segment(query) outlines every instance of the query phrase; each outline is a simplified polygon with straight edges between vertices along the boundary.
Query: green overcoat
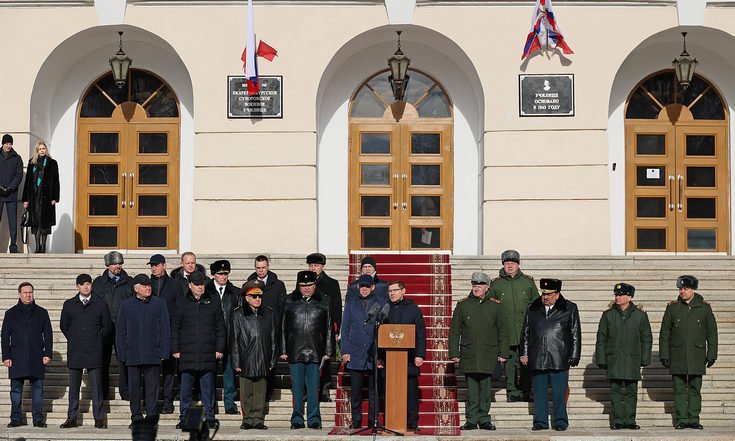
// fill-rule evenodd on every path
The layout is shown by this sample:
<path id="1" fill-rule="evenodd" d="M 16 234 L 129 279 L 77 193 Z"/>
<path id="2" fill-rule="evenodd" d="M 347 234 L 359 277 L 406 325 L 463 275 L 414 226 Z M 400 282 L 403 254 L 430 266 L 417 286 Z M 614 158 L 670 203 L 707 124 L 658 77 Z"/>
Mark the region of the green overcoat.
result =
<path id="1" fill-rule="evenodd" d="M 621 380 L 641 380 L 640 367 L 651 364 L 652 334 L 650 323 L 647 314 L 632 302 L 624 311 L 614 303 L 602 315 L 598 326 L 595 357 L 596 365 L 607 365 L 607 378 Z"/>
<path id="2" fill-rule="evenodd" d="M 666 309 L 663 317 L 659 339 L 659 345 L 660 359 L 670 359 L 670 374 L 675 375 L 702 375 L 706 373 L 706 360 L 716 360 L 718 348 L 717 324 L 709 303 L 705 302 L 700 294 L 696 293 L 688 305 L 680 297 L 675 301 L 670 302 Z"/>
<path id="3" fill-rule="evenodd" d="M 519 345 L 520 337 L 522 331 L 526 310 L 529 304 L 539 297 L 539 293 L 533 278 L 524 274 L 519 270 L 514 277 L 507 275 L 502 267 L 499 272 L 499 277 L 492 280 L 489 295 L 499 300 L 503 310 L 506 328 L 509 338 L 509 346 L 515 346 Z"/>
<path id="4" fill-rule="evenodd" d="M 459 368 L 466 373 L 480 373 L 491 374 L 496 366 L 498 356 L 508 358 L 509 354 L 508 341 L 501 306 L 496 300 L 487 295 L 481 300 L 471 293 L 468 297 L 458 302 L 452 317 L 449 335 L 449 358 L 460 358 Z"/>

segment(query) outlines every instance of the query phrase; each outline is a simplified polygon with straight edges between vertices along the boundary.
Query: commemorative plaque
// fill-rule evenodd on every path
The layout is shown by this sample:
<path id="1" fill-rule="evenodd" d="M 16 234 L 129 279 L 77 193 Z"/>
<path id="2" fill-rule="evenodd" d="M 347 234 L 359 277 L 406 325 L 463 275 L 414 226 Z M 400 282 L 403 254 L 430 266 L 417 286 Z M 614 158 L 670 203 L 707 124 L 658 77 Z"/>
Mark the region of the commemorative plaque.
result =
<path id="1" fill-rule="evenodd" d="M 520 74 L 519 80 L 520 117 L 535 116 L 574 116 L 574 74 L 530 75 Z"/>
<path id="2" fill-rule="evenodd" d="M 259 76 L 260 88 L 259 92 L 253 95 L 248 95 L 247 84 L 247 77 L 243 76 L 228 76 L 228 118 L 249 118 L 253 119 L 270 118 L 282 118 L 282 76 Z"/>

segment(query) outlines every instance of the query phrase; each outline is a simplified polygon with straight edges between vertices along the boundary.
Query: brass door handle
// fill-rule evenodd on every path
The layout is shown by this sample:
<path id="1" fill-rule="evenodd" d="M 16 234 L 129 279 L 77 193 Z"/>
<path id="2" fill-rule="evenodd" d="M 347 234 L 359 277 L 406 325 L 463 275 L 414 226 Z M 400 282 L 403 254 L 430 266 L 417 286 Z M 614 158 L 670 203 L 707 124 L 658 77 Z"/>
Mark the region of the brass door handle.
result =
<path id="1" fill-rule="evenodd" d="M 393 210 L 397 209 L 399 205 L 398 202 L 397 189 L 398 191 L 398 182 L 399 174 L 395 173 L 396 174 L 393 174 L 394 183 L 393 188 Z"/>
<path id="2" fill-rule="evenodd" d="M 404 190 L 403 195 L 402 208 L 404 211 L 406 210 L 408 205 L 406 200 L 408 192 L 407 183 L 408 174 L 405 173 L 401 175 L 404 183 Z"/>
<path id="3" fill-rule="evenodd" d="M 674 188 L 675 184 L 674 182 L 676 178 L 672 175 L 669 175 L 668 180 L 669 178 L 669 202 L 668 207 L 671 212 L 675 209 L 674 198 Z"/>
<path id="4" fill-rule="evenodd" d="M 135 204 L 134 200 L 135 198 L 133 190 L 134 188 L 134 182 L 135 174 L 132 172 L 130 172 L 130 176 L 131 180 L 130 189 L 131 198 L 129 202 L 129 209 L 133 209 Z"/>
<path id="5" fill-rule="evenodd" d="M 124 171 L 121 175 L 122 179 L 122 188 L 123 192 L 121 202 L 122 209 L 126 207 L 126 201 L 127 197 L 126 192 L 127 189 L 126 184 L 127 186 L 126 179 L 126 174 Z"/>
<path id="6" fill-rule="evenodd" d="M 679 192 L 678 197 L 678 201 L 677 208 L 679 212 L 683 212 L 683 190 L 684 178 L 682 175 L 678 175 L 677 179 L 679 184 L 678 187 Z"/>

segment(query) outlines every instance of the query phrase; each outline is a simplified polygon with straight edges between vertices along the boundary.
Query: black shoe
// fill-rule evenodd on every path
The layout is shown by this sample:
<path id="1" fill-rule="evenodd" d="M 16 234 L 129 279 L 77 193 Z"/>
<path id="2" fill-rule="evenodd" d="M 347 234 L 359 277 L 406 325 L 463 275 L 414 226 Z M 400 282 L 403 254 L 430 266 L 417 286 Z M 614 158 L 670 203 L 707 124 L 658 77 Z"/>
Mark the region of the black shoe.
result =
<path id="1" fill-rule="evenodd" d="M 352 428 L 350 429 L 361 429 L 361 423 L 359 423 L 353 422 L 350 427 Z"/>
<path id="2" fill-rule="evenodd" d="M 228 408 L 230 409 L 226 409 L 225 412 L 226 414 L 235 415 L 239 414 L 238 410 L 235 408 Z"/>
<path id="3" fill-rule="evenodd" d="M 17 245 L 11 245 L 9 248 L 9 253 L 20 253 L 20 251 L 18 249 Z"/>
<path id="4" fill-rule="evenodd" d="M 687 426 L 692 429 L 703 430 L 703 426 L 699 423 L 691 423 Z"/>
<path id="5" fill-rule="evenodd" d="M 107 424 L 101 419 L 97 420 L 95 420 L 95 422 L 94 427 L 100 429 L 107 429 Z"/>
<path id="6" fill-rule="evenodd" d="M 521 396 L 507 396 L 507 402 L 520 402 L 527 401 Z"/>
<path id="7" fill-rule="evenodd" d="M 686 429 L 688 426 L 688 424 L 681 423 L 677 423 L 674 427 L 674 429 L 679 430 Z"/>
<path id="8" fill-rule="evenodd" d="M 253 428 L 253 426 L 251 424 L 244 422 L 240 425 L 240 429 L 245 430 L 249 430 Z"/>
<path id="9" fill-rule="evenodd" d="M 554 429 L 556 431 L 566 431 L 567 429 L 567 427 L 565 426 L 555 426 Z"/>
<path id="10" fill-rule="evenodd" d="M 477 429 L 477 424 L 473 423 L 466 422 L 463 426 L 460 427 L 461 430 L 472 430 Z"/>
<path id="11" fill-rule="evenodd" d="M 627 429 L 636 430 L 640 430 L 640 426 L 638 424 L 634 423 L 631 424 L 623 425 L 623 428 Z"/>
<path id="12" fill-rule="evenodd" d="M 304 424 L 294 423 L 292 425 L 291 423 L 290 429 L 294 430 L 295 429 L 301 429 L 305 428 L 305 426 Z"/>
<path id="13" fill-rule="evenodd" d="M 220 424 L 215 420 L 208 420 L 207 423 L 209 429 L 215 429 Z"/>
<path id="14" fill-rule="evenodd" d="M 33 423 L 33 427 L 44 428 L 48 427 L 47 426 L 47 424 L 43 421 L 34 421 Z"/>
<path id="15" fill-rule="evenodd" d="M 326 394 L 321 394 L 319 400 L 321 402 L 332 402 L 332 400 L 329 394 L 328 393 Z"/>
<path id="16" fill-rule="evenodd" d="M 173 414 L 174 412 L 174 405 L 171 403 L 167 403 L 166 405 L 165 403 L 161 411 L 161 414 Z"/>
<path id="17" fill-rule="evenodd" d="M 488 422 L 480 424 L 479 428 L 485 430 L 496 430 L 496 428 L 491 422 Z"/>
<path id="18" fill-rule="evenodd" d="M 179 422 L 175 427 L 175 429 L 181 429 L 181 422 Z"/>
<path id="19" fill-rule="evenodd" d="M 619 424 L 614 423 L 610 425 L 610 429 L 613 430 L 619 430 L 623 428 L 627 428 L 627 426 Z"/>
<path id="20" fill-rule="evenodd" d="M 13 420 L 11 420 L 7 425 L 8 428 L 12 428 L 19 427 L 23 425 L 21 422 Z"/>
<path id="21" fill-rule="evenodd" d="M 322 425 L 319 423 L 313 423 L 308 425 L 310 429 L 320 430 L 322 429 Z"/>
<path id="22" fill-rule="evenodd" d="M 73 428 L 78 427 L 78 424 L 76 420 L 74 419 L 67 419 L 65 422 L 60 425 L 60 428 L 64 428 L 62 429 L 69 428 Z"/>
<path id="23" fill-rule="evenodd" d="M 547 430 L 548 428 L 549 427 L 545 427 L 540 424 L 533 424 L 531 431 Z"/>
<path id="24" fill-rule="evenodd" d="M 263 423 L 259 423 L 252 427 L 255 429 L 260 430 L 266 430 L 269 428 Z"/>

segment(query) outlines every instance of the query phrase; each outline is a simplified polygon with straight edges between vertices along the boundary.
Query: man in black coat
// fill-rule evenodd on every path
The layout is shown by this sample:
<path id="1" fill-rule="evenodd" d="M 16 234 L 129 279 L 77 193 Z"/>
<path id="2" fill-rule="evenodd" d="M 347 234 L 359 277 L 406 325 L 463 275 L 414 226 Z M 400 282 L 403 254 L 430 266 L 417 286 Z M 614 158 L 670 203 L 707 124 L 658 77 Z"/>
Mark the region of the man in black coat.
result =
<path id="1" fill-rule="evenodd" d="M 18 286 L 19 300 L 17 304 L 6 311 L 2 324 L 1 335 L 2 357 L 4 366 L 9 367 L 11 410 L 9 427 L 17 427 L 23 425 L 21 409 L 23 385 L 27 378 L 31 386 L 33 427 L 46 427 L 43 415 L 43 381 L 45 374 L 45 368 L 51 361 L 53 350 L 53 337 L 50 319 L 47 310 L 37 305 L 34 300 L 34 289 L 32 283 L 24 282 Z"/>
<path id="2" fill-rule="evenodd" d="M 566 403 L 568 392 L 569 368 L 577 366 L 581 355 L 581 331 L 579 313 L 576 304 L 565 299 L 561 294 L 562 281 L 557 279 L 540 279 L 541 297 L 533 301 L 526 310 L 519 348 L 520 361 L 522 365 L 530 365 L 533 374 L 532 387 L 534 394 L 534 406 L 535 410 L 532 430 L 544 430 L 549 428 L 548 400 L 547 391 L 550 382 L 552 387 L 553 411 L 553 426 L 556 431 L 566 431 L 569 424 Z"/>
<path id="3" fill-rule="evenodd" d="M 0 153 L 0 221 L 2 220 L 3 206 L 7 207 L 10 240 L 9 253 L 18 253 L 17 240 L 17 210 L 18 192 L 23 176 L 23 165 L 22 160 L 13 147 L 13 137 L 6 133 L 2 138 L 2 150 Z"/>
<path id="4" fill-rule="evenodd" d="M 306 388 L 307 398 L 307 425 L 313 429 L 322 429 L 318 387 L 320 364 L 327 363 L 333 353 L 331 324 L 328 299 L 316 289 L 316 273 L 309 271 L 302 271 L 297 274 L 297 289 L 286 298 L 281 333 L 281 359 L 288 361 L 292 380 L 293 406 L 291 421 L 291 429 L 300 429 L 305 427 L 303 402 L 304 389 Z"/>
<path id="5" fill-rule="evenodd" d="M 229 275 L 231 271 L 231 263 L 227 260 L 217 260 L 210 265 L 210 270 L 212 278 L 205 282 L 205 292 L 212 297 L 217 297 L 220 299 L 224 315 L 225 326 L 229 334 L 231 315 L 240 302 L 240 290 L 233 285 L 229 280 Z M 235 401 L 237 398 L 237 392 L 235 382 L 235 374 L 231 363 L 229 350 L 226 350 L 222 363 L 223 385 L 223 396 L 225 411 L 226 414 L 239 414 Z"/>
<path id="6" fill-rule="evenodd" d="M 365 274 L 369 275 L 373 278 L 375 285 L 374 294 L 376 298 L 382 298 L 385 302 L 389 302 L 388 289 L 388 283 L 378 277 L 377 270 L 377 264 L 375 260 L 372 256 L 366 256 L 361 259 L 360 270 L 360 275 Z M 345 299 L 357 297 L 359 293 L 359 287 L 356 280 L 348 285 L 348 287 Z"/>
<path id="7" fill-rule="evenodd" d="M 178 303 L 172 322 L 171 343 L 172 356 L 179 360 L 179 368 L 181 372 L 180 397 L 180 422 L 191 405 L 194 383 L 198 378 L 206 418 L 211 429 L 215 423 L 215 379 L 218 360 L 223 358 L 226 346 L 226 331 L 221 302 L 218 295 L 211 295 L 205 291 L 205 283 L 207 279 L 204 273 L 196 271 L 189 276 L 189 290 Z M 181 421 L 176 427 L 181 428 Z"/>
<path id="8" fill-rule="evenodd" d="M 132 279 L 123 269 L 124 259 L 122 254 L 117 251 L 110 251 L 104 257 L 104 262 L 107 269 L 99 276 L 95 278 L 92 284 L 92 291 L 95 297 L 103 299 L 108 306 L 113 325 L 110 341 L 105 344 L 104 362 L 102 371 L 103 395 L 105 399 L 109 399 L 110 374 L 109 370 L 112 359 L 112 352 L 114 344 L 115 327 L 121 304 L 125 300 L 133 296 Z M 120 395 L 123 400 L 128 400 L 127 375 L 127 368 L 118 362 L 118 387 Z"/>
<path id="9" fill-rule="evenodd" d="M 171 271 L 170 275 L 179 285 L 183 294 L 188 290 L 189 281 L 189 277 L 193 272 L 198 271 L 204 274 L 206 271 L 204 266 L 197 263 L 196 256 L 192 251 L 186 251 L 181 256 L 181 266 Z"/>
<path id="10" fill-rule="evenodd" d="M 60 428 L 72 428 L 78 426 L 77 420 L 79 405 L 79 399 L 83 370 L 87 368 L 93 405 L 93 415 L 96 428 L 104 429 L 108 426 L 104 422 L 102 369 L 104 364 L 105 347 L 112 334 L 113 327 L 108 306 L 104 300 L 97 295 L 92 295 L 92 277 L 87 274 L 79 274 L 76 279 L 77 294 L 64 302 L 61 313 L 60 328 L 67 340 L 67 366 L 69 370 L 69 391 L 67 420 L 61 424 Z"/>
<path id="11" fill-rule="evenodd" d="M 409 350 L 408 356 L 407 403 L 407 429 L 419 434 L 419 397 L 418 378 L 420 374 L 420 369 L 424 362 L 426 355 L 426 329 L 423 315 L 417 305 L 412 301 L 405 298 L 406 291 L 405 284 L 401 281 L 394 281 L 389 284 L 388 289 L 390 310 L 384 323 L 397 324 L 415 324 L 415 341 L 414 348 Z M 377 366 L 382 367 L 383 363 L 380 359 Z"/>

